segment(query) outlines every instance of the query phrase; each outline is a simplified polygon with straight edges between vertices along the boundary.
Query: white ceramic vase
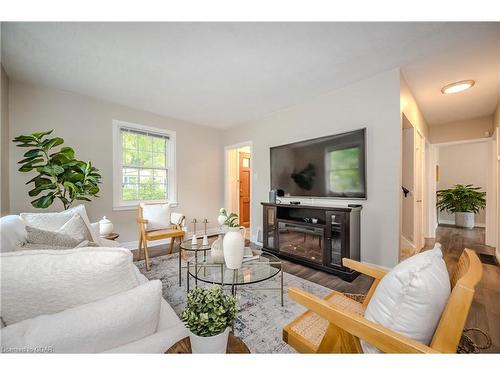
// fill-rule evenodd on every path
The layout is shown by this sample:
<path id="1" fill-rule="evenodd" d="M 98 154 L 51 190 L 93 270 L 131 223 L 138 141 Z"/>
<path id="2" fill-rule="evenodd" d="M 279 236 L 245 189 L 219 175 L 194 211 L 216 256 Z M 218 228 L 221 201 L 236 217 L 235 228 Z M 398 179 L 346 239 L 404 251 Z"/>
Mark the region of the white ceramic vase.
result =
<path id="1" fill-rule="evenodd" d="M 101 236 L 105 236 L 110 234 L 113 232 L 114 226 L 110 220 L 105 216 L 99 221 L 99 231 Z"/>
<path id="2" fill-rule="evenodd" d="M 212 262 L 218 264 L 222 264 L 226 261 L 224 260 L 223 247 L 223 239 L 222 235 L 219 235 L 217 240 L 216 240 L 212 243 L 211 250 L 211 256 Z"/>
<path id="3" fill-rule="evenodd" d="M 241 268 L 242 263 L 244 254 L 244 241 L 245 243 L 244 235 L 245 227 L 237 227 L 235 228 L 227 228 L 227 232 L 224 237 L 223 244 L 223 250 L 224 258 L 227 268 L 232 269 L 237 269 Z"/>
<path id="4" fill-rule="evenodd" d="M 197 336 L 191 332 L 189 332 L 192 354 L 208 353 L 226 353 L 227 349 L 227 345 L 230 328 L 231 327 L 227 327 L 225 331 L 217 335 L 208 337 Z"/>

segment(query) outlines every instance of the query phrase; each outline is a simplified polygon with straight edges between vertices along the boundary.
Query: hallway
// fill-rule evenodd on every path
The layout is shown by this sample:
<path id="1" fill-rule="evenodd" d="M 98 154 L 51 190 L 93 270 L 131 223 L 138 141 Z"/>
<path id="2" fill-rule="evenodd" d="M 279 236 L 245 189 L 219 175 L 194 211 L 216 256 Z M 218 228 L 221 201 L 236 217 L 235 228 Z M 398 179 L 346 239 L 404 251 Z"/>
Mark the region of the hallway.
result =
<path id="1" fill-rule="evenodd" d="M 492 347 L 484 352 L 500 353 L 500 267 L 497 265 L 487 264 L 483 263 L 483 276 L 476 290 L 473 303 L 470 310 L 466 328 L 478 328 L 486 332 L 490 335 L 492 342 Z M 484 245 L 485 232 L 484 228 L 465 229 L 452 226 L 439 225 L 436 231 L 436 240 L 441 243 L 444 258 L 450 270 L 455 264 L 464 248 L 468 248 L 474 250 L 479 254 L 494 255 L 495 251 L 494 248 Z"/>

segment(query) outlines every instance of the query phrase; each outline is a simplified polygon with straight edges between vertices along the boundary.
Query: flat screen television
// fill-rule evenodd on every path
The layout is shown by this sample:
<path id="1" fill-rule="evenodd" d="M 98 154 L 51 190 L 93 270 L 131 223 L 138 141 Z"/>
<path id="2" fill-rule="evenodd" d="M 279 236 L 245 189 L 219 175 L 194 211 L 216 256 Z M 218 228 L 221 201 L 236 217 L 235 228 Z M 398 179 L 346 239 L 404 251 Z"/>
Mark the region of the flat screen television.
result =
<path id="1" fill-rule="evenodd" d="M 287 196 L 330 197 L 343 198 L 366 199 L 366 163 L 365 138 L 366 128 L 354 131 L 274 147 L 270 148 L 271 172 L 271 189 L 282 189 Z"/>

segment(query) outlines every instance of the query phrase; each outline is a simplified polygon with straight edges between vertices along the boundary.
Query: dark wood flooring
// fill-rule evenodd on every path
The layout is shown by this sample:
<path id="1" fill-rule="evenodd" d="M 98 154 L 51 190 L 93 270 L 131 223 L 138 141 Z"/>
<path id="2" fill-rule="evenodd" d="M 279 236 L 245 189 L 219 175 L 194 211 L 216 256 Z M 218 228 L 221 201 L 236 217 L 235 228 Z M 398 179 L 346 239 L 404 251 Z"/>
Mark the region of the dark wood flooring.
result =
<path id="1" fill-rule="evenodd" d="M 490 335 L 492 342 L 491 348 L 483 352 L 500 353 L 500 267 L 496 265 L 483 264 L 483 277 L 477 288 L 466 326 L 466 328 L 478 328 L 486 332 Z M 494 249 L 483 244 L 485 234 L 483 228 L 466 229 L 440 225 L 436 232 L 436 240 L 441 243 L 444 257 L 450 270 L 455 265 L 463 249 L 467 247 L 483 254 L 494 254 Z M 333 275 L 291 262 L 283 260 L 284 271 L 297 276 L 338 291 L 352 293 L 366 293 L 372 282 L 371 278 L 361 275 L 350 283 L 345 281 Z M 167 246 L 150 248 L 150 257 L 168 254 Z M 426 249 L 432 248 L 432 244 L 428 243 Z M 255 244 L 249 244 L 253 248 L 258 248 Z M 480 337 L 473 336 L 479 341 Z M 136 257 L 136 251 L 133 256 Z"/>

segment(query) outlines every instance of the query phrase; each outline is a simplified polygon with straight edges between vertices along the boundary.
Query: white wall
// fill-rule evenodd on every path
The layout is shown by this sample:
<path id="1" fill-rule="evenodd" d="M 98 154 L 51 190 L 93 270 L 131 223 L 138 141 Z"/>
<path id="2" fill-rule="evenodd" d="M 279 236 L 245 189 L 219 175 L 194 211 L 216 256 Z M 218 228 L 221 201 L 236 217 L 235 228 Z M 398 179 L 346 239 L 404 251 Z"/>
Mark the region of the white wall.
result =
<path id="1" fill-rule="evenodd" d="M 0 176 L 0 215 L 4 215 L 8 214 L 10 209 L 9 196 L 9 164 L 8 160 L 9 150 L 9 102 L 8 98 L 9 84 L 9 80 L 2 66 L 0 64 L 0 110 L 1 114 L 0 123 L 0 157 L 1 161 L 0 166 L 1 171 Z"/>
<path id="2" fill-rule="evenodd" d="M 439 173 L 438 190 L 452 187 L 457 184 L 471 184 L 482 187 L 485 192 L 488 182 L 488 169 L 490 162 L 491 151 L 489 142 L 481 141 L 482 142 L 463 143 L 439 146 Z M 438 217 L 440 223 L 454 223 L 454 216 L 445 212 L 440 212 Z M 475 215 L 476 225 L 485 226 L 485 213 L 482 209 L 478 214 Z M 488 205 L 488 196 L 486 198 Z"/>
<path id="3" fill-rule="evenodd" d="M 400 71 L 396 69 L 378 75 L 278 112 L 266 117 L 229 130 L 225 133 L 225 144 L 229 145 L 245 141 L 252 141 L 253 170 L 252 215 L 252 229 L 251 238 L 255 241 L 257 237 L 257 230 L 262 227 L 262 201 L 267 201 L 270 187 L 270 171 L 269 148 L 276 145 L 344 132 L 365 127 L 367 128 L 367 201 L 354 201 L 363 204 L 361 227 L 361 257 L 363 261 L 386 266 L 393 266 L 398 262 L 399 234 L 400 150 L 401 146 L 400 133 L 401 122 L 400 109 Z M 346 204 L 352 201 L 328 199 L 314 199 L 313 203 Z"/>
<path id="4" fill-rule="evenodd" d="M 111 219 L 120 235 L 120 242 L 137 241 L 136 211 L 112 211 L 112 174 L 113 158 L 112 149 L 112 120 L 115 119 L 155 127 L 177 131 L 177 171 L 178 211 L 187 215 L 189 221 L 194 217 L 200 219 L 209 218 L 212 227 L 216 227 L 216 218 L 223 201 L 222 179 L 223 175 L 223 161 L 221 131 L 125 107 L 111 103 L 71 93 L 33 86 L 11 80 L 10 85 L 10 137 L 42 130 L 55 129 L 54 134 L 65 138 L 65 143 L 75 149 L 77 158 L 92 161 L 100 170 L 103 176 L 100 197 L 86 204 L 91 220 L 99 220 L 104 214 Z M 15 213 L 36 210 L 31 206 L 25 182 L 32 178 L 30 174 L 17 172 L 16 162 L 21 159 L 24 150 L 10 144 L 10 212 Z M 51 210 L 61 209 L 61 205 L 54 205 Z"/>
<path id="5" fill-rule="evenodd" d="M 493 115 L 489 115 L 460 121 L 456 121 L 443 124 L 435 124 L 429 128 L 430 136 L 430 143 L 441 143 L 484 138 L 492 135 L 494 129 L 493 122 Z"/>

